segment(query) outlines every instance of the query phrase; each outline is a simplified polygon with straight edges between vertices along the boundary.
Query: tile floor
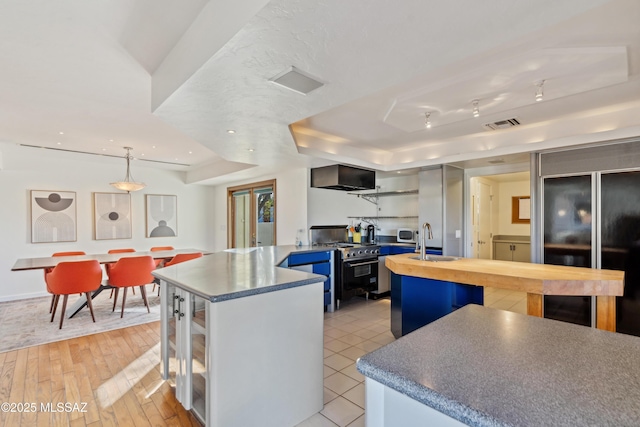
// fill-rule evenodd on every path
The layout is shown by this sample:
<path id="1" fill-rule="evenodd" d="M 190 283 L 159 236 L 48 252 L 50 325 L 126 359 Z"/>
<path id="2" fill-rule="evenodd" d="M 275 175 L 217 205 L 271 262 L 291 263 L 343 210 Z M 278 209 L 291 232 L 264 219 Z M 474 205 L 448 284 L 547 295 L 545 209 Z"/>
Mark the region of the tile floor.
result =
<path id="1" fill-rule="evenodd" d="M 340 310 L 333 313 L 325 313 L 324 328 L 324 409 L 302 423 L 297 427 L 355 427 L 364 426 L 364 408 L 365 404 L 364 377 L 356 370 L 355 361 L 361 356 L 393 341 L 394 338 L 390 331 L 390 299 L 386 298 L 366 301 L 362 298 L 354 298 L 347 302 L 343 302 Z M 526 314 L 526 293 L 485 287 L 485 306 Z"/>

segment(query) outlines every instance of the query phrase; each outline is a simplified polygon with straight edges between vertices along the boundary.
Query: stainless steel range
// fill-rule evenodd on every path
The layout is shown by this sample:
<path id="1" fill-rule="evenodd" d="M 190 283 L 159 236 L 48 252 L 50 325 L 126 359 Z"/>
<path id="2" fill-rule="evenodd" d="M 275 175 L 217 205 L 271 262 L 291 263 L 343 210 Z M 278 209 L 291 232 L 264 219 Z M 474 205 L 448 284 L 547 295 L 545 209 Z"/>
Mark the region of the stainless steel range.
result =
<path id="1" fill-rule="evenodd" d="M 378 289 L 378 256 L 380 252 L 380 246 L 376 245 L 351 243 L 347 242 L 347 226 L 337 225 L 335 226 L 313 226 L 310 230 L 310 240 L 313 245 L 335 248 L 340 255 L 335 257 L 337 262 L 335 267 L 336 281 L 336 289 L 335 296 L 336 308 L 340 308 L 340 302 L 362 294 L 368 297 L 368 293 Z"/>

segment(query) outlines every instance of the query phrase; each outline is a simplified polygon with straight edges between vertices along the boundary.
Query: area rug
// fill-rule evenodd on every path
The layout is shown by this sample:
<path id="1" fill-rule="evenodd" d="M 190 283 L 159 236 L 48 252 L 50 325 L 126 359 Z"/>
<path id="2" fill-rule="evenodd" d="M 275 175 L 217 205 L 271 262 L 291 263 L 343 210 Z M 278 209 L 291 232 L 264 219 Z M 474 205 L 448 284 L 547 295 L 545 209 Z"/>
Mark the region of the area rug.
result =
<path id="1" fill-rule="evenodd" d="M 110 297 L 110 291 L 105 290 L 93 300 L 94 311 L 96 322 L 92 322 L 91 316 L 88 308 L 84 308 L 72 318 L 68 318 L 70 312 L 69 308 L 80 297 L 76 295 L 70 296 L 67 306 L 67 316 L 64 320 L 62 329 L 59 329 L 60 311 L 62 307 L 62 297 L 60 300 L 54 322 L 50 322 L 51 316 L 49 312 L 51 296 L 0 303 L 0 352 L 8 351 L 107 331 L 160 320 L 160 297 L 152 291 L 152 285 L 148 285 L 147 294 L 151 313 L 148 313 L 138 288 L 134 296 L 129 289 L 123 319 L 119 318 L 122 299 L 122 290 L 119 296 L 115 312 L 112 312 L 113 301 Z"/>

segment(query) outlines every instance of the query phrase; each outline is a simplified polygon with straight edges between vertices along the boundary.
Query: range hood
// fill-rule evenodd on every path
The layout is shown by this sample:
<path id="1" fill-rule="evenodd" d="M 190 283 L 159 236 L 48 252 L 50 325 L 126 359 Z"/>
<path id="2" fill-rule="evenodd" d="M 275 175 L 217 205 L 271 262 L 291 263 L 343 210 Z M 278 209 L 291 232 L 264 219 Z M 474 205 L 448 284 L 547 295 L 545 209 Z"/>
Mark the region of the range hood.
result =
<path id="1" fill-rule="evenodd" d="M 321 188 L 347 191 L 375 189 L 375 171 L 367 170 L 344 165 L 333 165 L 324 167 L 316 168 L 311 169 L 311 187 L 316 188 Z"/>

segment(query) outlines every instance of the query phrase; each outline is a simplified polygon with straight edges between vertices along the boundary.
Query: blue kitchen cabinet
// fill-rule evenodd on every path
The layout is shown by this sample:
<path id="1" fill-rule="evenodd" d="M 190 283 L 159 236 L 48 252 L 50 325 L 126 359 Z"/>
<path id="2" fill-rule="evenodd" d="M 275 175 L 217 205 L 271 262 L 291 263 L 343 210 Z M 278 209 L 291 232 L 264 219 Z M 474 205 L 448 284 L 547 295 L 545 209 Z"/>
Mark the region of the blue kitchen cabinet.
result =
<path id="1" fill-rule="evenodd" d="M 404 276 L 391 273 L 391 330 L 395 337 L 398 338 L 432 322 L 468 304 L 476 304 L 483 305 L 483 287 L 409 276 Z"/>
<path id="2" fill-rule="evenodd" d="M 290 254 L 287 261 L 288 267 L 303 271 L 305 271 L 328 276 L 324 283 L 324 304 L 325 310 L 333 312 L 333 301 L 332 299 L 335 277 L 333 265 L 334 251 L 318 251 L 316 252 L 307 252 Z"/>

